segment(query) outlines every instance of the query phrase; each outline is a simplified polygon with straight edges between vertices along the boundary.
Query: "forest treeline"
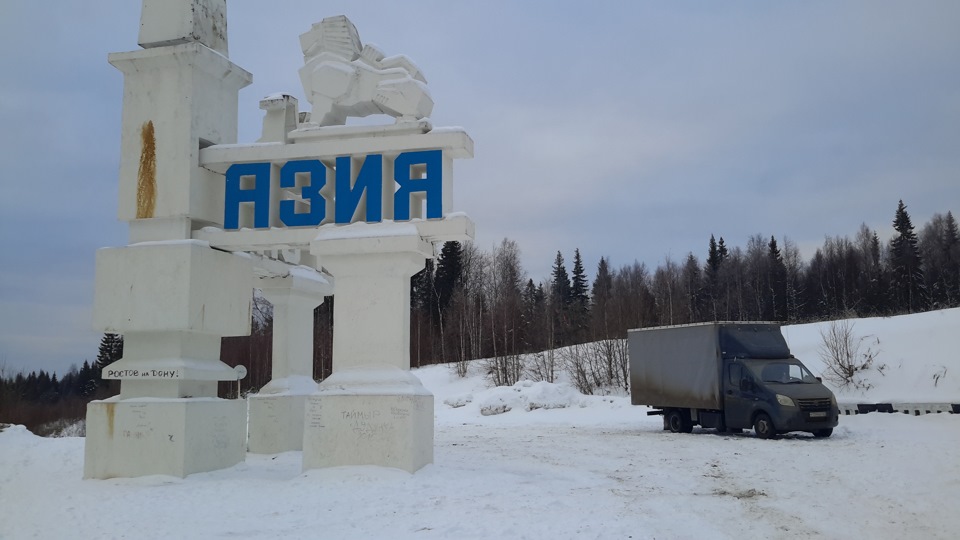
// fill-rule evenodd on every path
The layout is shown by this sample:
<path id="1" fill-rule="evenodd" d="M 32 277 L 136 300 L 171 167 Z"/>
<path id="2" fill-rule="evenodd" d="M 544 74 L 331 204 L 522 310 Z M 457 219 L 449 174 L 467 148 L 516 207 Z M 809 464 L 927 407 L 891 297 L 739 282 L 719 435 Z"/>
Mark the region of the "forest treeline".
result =
<path id="1" fill-rule="evenodd" d="M 412 367 L 487 358 L 487 372 L 494 384 L 511 384 L 532 370 L 539 379 L 550 380 L 562 361 L 544 353 L 566 347 L 574 354 L 600 358 L 599 362 L 567 357 L 564 367 L 575 378 L 592 378 L 596 385 L 626 385 L 625 352 L 621 342 L 629 328 L 723 320 L 761 320 L 797 323 L 830 319 L 893 315 L 960 306 L 960 230 L 952 213 L 936 214 L 916 232 L 902 200 L 893 215 L 894 237 L 883 240 L 876 231 L 863 224 L 853 237 L 827 237 L 809 260 L 804 260 L 796 244 L 786 237 L 754 235 L 742 246 L 728 246 L 723 236 L 710 235 L 700 255 L 690 251 L 682 260 L 665 259 L 655 269 L 637 261 L 614 268 L 605 256 L 597 261 L 591 282 L 579 250 L 574 250 L 569 266 L 561 251 L 556 254 L 549 278 L 535 283 L 521 265 L 521 247 L 507 238 L 488 252 L 471 243 L 447 242 L 437 258 L 411 279 L 411 314 L 410 361 Z M 105 335 L 96 363 L 85 363 L 59 379 L 42 371 L 0 377 L 0 410 L 9 411 L 11 400 L 52 403 L 75 397 L 83 402 L 111 390 L 99 377 L 99 369 L 117 357 L 117 336 Z M 270 380 L 272 327 L 271 305 L 256 294 L 251 336 L 224 338 L 221 356 L 228 365 L 246 365 L 249 374 L 241 383 L 241 391 L 256 391 Z M 334 296 L 314 310 L 315 379 L 324 379 L 332 370 L 332 333 Z M 221 396 L 236 396 L 236 383 L 222 383 Z M 522 355 L 533 355 L 533 362 L 521 363 Z"/>

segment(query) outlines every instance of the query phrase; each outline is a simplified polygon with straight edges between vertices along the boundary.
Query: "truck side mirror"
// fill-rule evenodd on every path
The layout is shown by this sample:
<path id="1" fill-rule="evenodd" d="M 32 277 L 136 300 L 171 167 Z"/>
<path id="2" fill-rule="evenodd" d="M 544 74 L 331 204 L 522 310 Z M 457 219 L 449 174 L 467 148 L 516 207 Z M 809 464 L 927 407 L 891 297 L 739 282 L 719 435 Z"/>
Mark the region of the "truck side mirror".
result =
<path id="1" fill-rule="evenodd" d="M 753 382 L 748 379 L 742 379 L 740 382 L 740 390 L 743 391 L 748 391 L 752 390 L 753 384 L 751 383 Z"/>

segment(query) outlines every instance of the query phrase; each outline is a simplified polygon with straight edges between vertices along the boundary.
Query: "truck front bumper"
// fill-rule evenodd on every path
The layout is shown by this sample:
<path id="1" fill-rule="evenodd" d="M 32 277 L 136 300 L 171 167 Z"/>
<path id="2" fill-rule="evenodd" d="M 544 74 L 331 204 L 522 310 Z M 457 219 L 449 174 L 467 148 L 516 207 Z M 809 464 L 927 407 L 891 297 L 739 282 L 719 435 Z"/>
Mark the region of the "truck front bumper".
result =
<path id="1" fill-rule="evenodd" d="M 839 422 L 839 409 L 821 410 L 804 410 L 794 407 L 783 407 L 780 412 L 780 417 L 772 419 L 777 430 L 785 432 L 792 431 L 805 431 L 812 432 L 818 430 L 832 428 L 836 427 Z"/>

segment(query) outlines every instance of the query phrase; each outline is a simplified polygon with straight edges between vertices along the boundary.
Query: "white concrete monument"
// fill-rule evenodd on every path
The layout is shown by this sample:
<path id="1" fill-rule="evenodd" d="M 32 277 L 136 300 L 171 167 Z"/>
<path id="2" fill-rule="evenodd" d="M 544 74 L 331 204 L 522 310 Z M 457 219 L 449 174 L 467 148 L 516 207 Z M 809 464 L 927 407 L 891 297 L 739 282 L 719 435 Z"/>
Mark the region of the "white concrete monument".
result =
<path id="1" fill-rule="evenodd" d="M 373 464 L 415 471 L 433 460 L 433 397 L 409 371 L 409 280 L 442 241 L 473 238 L 473 222 L 452 210 L 453 159 L 473 157 L 473 142 L 461 128 L 434 129 L 427 118 L 434 106 L 421 71 L 405 56 L 386 57 L 377 47 L 362 45 L 355 27 L 344 17 L 327 18 L 300 37 L 305 64 L 299 73 L 313 110 L 301 119 L 296 98 L 282 93 L 265 98 L 262 136 L 256 144 L 236 144 L 237 93 L 252 77 L 227 59 L 225 0 L 143 0 L 140 43 L 145 50 L 111 55 L 109 60 L 125 74 L 119 216 L 130 225 L 130 246 L 98 251 L 94 322 L 97 329 L 125 334 L 125 356 L 103 374 L 121 381 L 121 395 L 88 406 L 85 476 L 95 478 L 157 474 L 183 475 L 230 466 L 242 460 L 247 432 L 251 452 L 267 453 L 303 449 L 303 468 Z M 245 431 L 243 402 L 216 398 L 217 381 L 237 379 L 236 372 L 219 361 L 220 337 L 249 333 L 251 289 L 258 288 L 274 306 L 273 380 L 249 399 L 249 427 Z M 312 380 L 312 313 L 335 286 L 333 375 L 318 385 Z M 383 114 L 396 119 L 389 125 L 345 126 L 347 117 Z"/>

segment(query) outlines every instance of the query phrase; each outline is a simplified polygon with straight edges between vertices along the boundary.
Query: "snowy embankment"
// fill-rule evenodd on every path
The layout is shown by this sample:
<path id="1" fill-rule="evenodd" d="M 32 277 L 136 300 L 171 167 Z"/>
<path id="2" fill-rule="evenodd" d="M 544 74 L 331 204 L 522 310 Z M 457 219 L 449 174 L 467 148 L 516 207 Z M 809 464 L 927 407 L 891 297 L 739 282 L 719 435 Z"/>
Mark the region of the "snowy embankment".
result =
<path id="1" fill-rule="evenodd" d="M 852 320 L 852 333 L 859 345 L 861 354 L 869 352 L 875 356 L 870 368 L 858 374 L 859 387 L 852 386 L 840 387 L 828 380 L 826 382 L 837 395 L 838 401 L 852 403 L 960 403 L 960 308 L 904 316 Z M 821 331 L 828 329 L 830 322 L 783 327 L 783 332 L 794 355 L 801 359 L 814 373 L 823 374 L 827 369 L 819 354 L 822 343 Z"/>
<path id="2" fill-rule="evenodd" d="M 960 497 L 960 415 L 936 414 L 917 417 L 879 414 L 844 416 L 831 439 L 815 439 L 802 433 L 771 441 L 698 429 L 689 435 L 663 432 L 661 418 L 649 416 L 623 396 L 581 396 L 565 384 L 521 383 L 511 388 L 489 388 L 476 363 L 464 379 L 444 365 L 414 371 L 436 396 L 435 462 L 415 474 L 373 467 L 349 467 L 301 472 L 299 451 L 273 455 L 248 455 L 246 462 L 226 470 L 177 478 L 155 476 L 135 479 L 82 480 L 83 438 L 41 439 L 14 425 L 0 434 L 0 538 L 388 538 L 392 539 L 551 538 L 956 538 L 960 514 L 943 510 Z M 956 328 L 960 328 L 960 309 L 901 318 L 857 321 L 857 335 L 875 333 L 880 340 L 885 374 L 864 374 L 877 380 L 872 388 L 849 396 L 851 400 L 953 401 L 960 394 Z M 786 329 L 793 352 L 817 372 L 817 327 L 807 324 Z M 935 385 L 929 370 L 942 364 L 946 370 Z"/>

